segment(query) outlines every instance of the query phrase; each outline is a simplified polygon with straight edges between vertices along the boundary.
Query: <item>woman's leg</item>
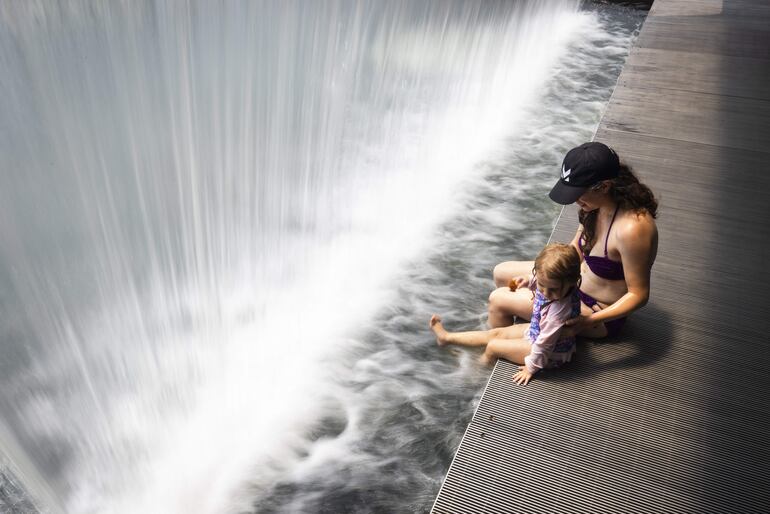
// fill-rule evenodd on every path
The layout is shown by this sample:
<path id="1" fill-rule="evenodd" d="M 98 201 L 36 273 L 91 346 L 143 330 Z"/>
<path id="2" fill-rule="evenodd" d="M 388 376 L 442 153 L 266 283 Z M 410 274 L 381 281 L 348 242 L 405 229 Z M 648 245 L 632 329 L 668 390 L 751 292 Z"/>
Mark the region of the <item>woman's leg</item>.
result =
<path id="1" fill-rule="evenodd" d="M 507 261 L 496 265 L 493 271 L 493 277 L 496 287 L 507 287 L 512 277 L 523 276 L 530 277 L 534 266 L 534 261 Z"/>
<path id="2" fill-rule="evenodd" d="M 488 323 L 490 327 L 494 328 L 512 325 L 515 317 L 525 320 L 529 320 L 533 309 L 533 293 L 528 289 L 520 289 L 512 292 L 507 286 L 498 288 L 490 294 L 488 308 Z"/>
<path id="3" fill-rule="evenodd" d="M 482 331 L 448 332 L 442 325 L 440 316 L 434 314 L 430 320 L 430 327 L 436 335 L 438 345 L 454 344 L 464 346 L 481 346 L 485 345 L 495 338 L 510 339 L 523 337 L 525 331 L 529 326 L 525 324 L 514 325 L 506 327 L 495 328 L 490 330 Z"/>
<path id="4" fill-rule="evenodd" d="M 502 358 L 515 364 L 524 365 L 524 358 L 531 352 L 531 346 L 528 340 L 520 337 L 515 339 L 494 339 L 489 342 L 482 357 L 480 359 L 483 364 L 490 365 L 494 363 L 496 359 Z"/>

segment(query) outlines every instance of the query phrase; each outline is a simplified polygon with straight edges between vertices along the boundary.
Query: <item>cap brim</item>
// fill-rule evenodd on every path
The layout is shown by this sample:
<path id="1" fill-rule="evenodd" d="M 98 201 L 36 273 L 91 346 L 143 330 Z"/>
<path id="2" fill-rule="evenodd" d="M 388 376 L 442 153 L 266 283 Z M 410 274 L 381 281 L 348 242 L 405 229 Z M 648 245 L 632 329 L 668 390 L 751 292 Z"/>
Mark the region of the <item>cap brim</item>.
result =
<path id="1" fill-rule="evenodd" d="M 573 203 L 589 188 L 585 187 L 579 187 L 569 186 L 565 184 L 560 180 L 559 180 L 549 193 L 550 199 L 557 203 L 564 205 L 568 205 Z"/>

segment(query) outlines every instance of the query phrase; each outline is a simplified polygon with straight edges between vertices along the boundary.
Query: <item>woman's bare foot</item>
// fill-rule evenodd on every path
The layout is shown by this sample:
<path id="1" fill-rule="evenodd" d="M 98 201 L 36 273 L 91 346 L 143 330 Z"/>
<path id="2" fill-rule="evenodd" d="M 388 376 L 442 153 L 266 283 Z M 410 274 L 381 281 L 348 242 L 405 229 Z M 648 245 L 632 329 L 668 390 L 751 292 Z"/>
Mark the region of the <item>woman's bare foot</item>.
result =
<path id="1" fill-rule="evenodd" d="M 435 333 L 438 346 L 445 346 L 448 342 L 448 333 L 444 328 L 441 322 L 440 315 L 434 314 L 431 318 L 429 323 L 431 330 Z"/>

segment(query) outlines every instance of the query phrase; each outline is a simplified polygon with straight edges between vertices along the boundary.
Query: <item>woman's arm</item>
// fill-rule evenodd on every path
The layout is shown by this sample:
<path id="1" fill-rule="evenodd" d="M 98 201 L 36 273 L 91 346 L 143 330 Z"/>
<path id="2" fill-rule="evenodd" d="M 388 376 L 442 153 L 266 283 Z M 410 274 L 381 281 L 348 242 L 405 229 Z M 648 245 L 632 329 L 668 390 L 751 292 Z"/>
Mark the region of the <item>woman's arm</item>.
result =
<path id="1" fill-rule="evenodd" d="M 582 236 L 584 230 L 582 224 L 579 224 L 578 228 L 575 235 L 570 243 L 578 252 L 581 262 L 583 261 L 583 253 L 582 253 L 579 245 L 579 241 Z"/>

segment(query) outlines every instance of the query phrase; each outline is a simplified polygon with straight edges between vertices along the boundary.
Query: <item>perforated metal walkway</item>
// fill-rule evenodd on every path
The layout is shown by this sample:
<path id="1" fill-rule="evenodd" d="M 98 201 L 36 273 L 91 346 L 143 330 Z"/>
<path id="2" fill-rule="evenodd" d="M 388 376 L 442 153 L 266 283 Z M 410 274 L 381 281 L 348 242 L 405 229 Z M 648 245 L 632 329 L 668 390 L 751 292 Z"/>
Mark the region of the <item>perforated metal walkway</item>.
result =
<path id="1" fill-rule="evenodd" d="M 619 340 L 605 343 L 584 343 L 572 364 L 522 387 L 512 384 L 513 365 L 499 361 L 434 505 L 434 513 L 557 512 L 770 512 L 770 401 L 770 324 L 770 3 L 760 0 L 656 0 L 620 77 L 595 138 L 615 148 L 659 196 L 660 249 L 653 271 L 651 302 L 631 318 Z M 563 211 L 551 239 L 568 242 L 577 226 L 573 208 Z"/>

